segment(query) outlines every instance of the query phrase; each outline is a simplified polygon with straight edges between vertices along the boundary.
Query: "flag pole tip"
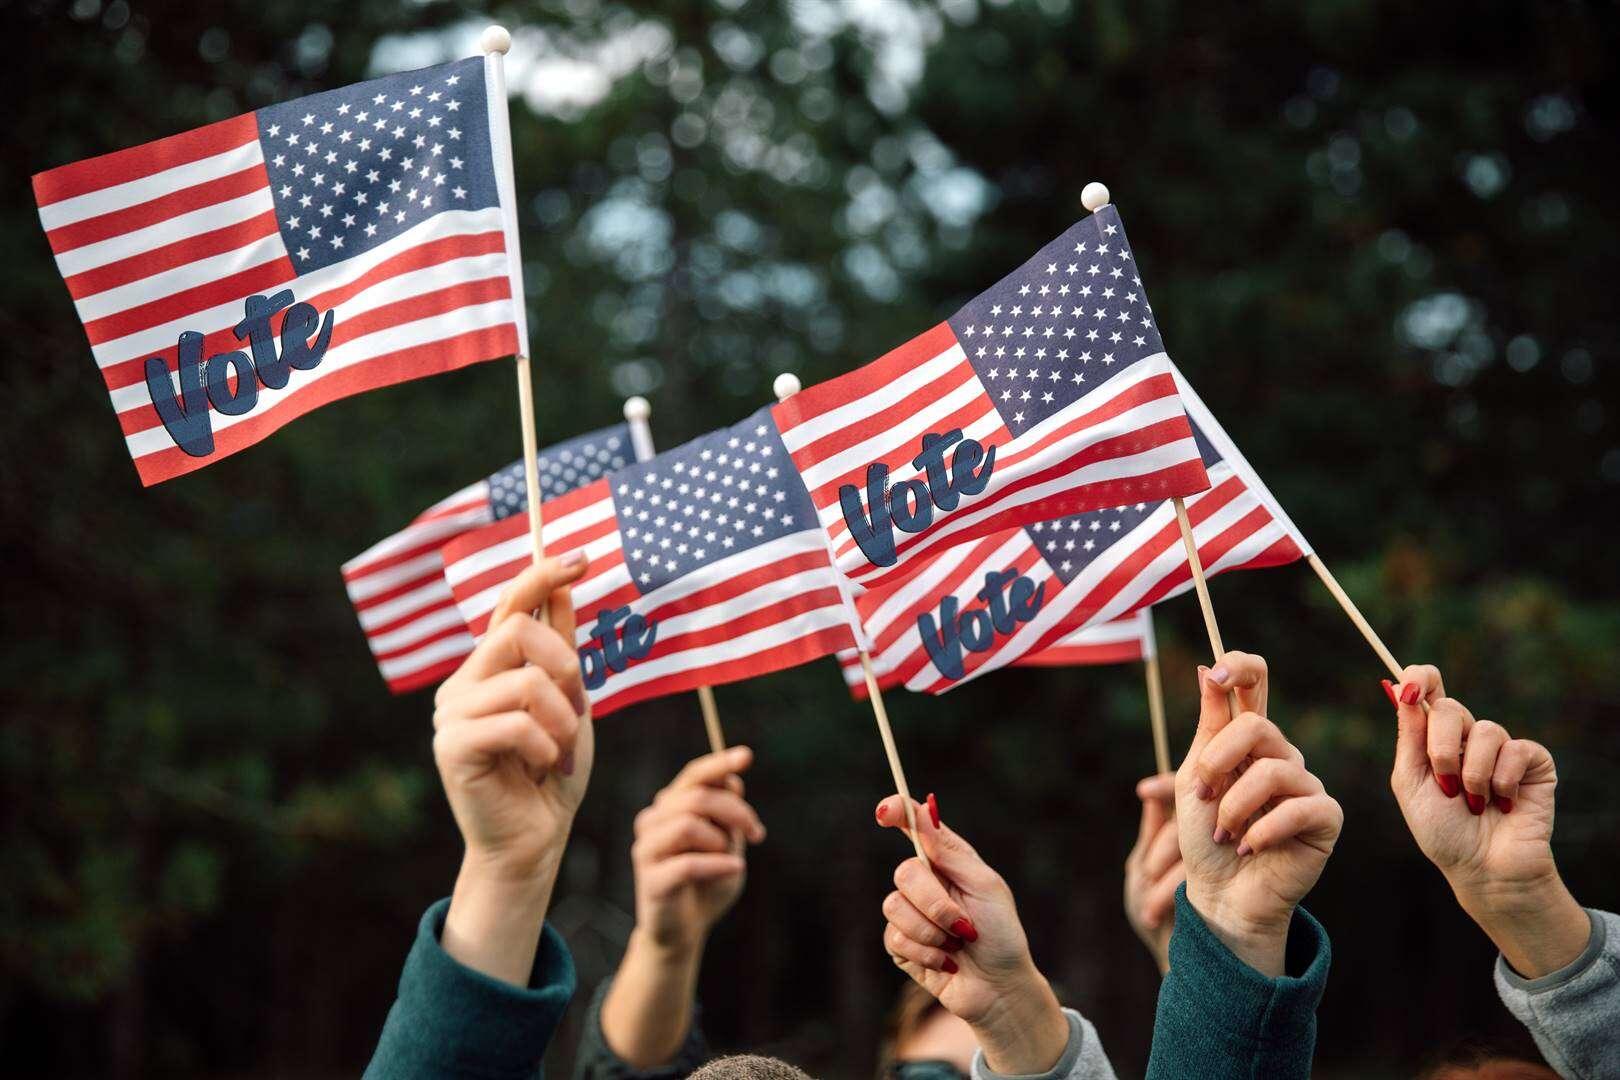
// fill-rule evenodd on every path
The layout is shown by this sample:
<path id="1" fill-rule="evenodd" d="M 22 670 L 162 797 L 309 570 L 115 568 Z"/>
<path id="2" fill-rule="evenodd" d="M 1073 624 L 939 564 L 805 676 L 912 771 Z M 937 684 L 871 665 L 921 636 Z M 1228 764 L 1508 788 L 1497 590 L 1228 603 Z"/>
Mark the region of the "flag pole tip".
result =
<path id="1" fill-rule="evenodd" d="M 1084 186 L 1081 196 L 1081 201 L 1086 210 L 1094 213 L 1110 203 L 1110 192 L 1106 185 L 1099 182 L 1093 181 Z"/>
<path id="2" fill-rule="evenodd" d="M 650 414 L 650 404 L 646 398 L 638 395 L 630 398 L 625 401 L 623 410 L 625 419 L 632 422 L 649 420 Z"/>
<path id="3" fill-rule="evenodd" d="M 790 372 L 784 372 L 776 377 L 773 384 L 773 391 L 779 402 L 799 392 L 802 387 L 800 379 L 794 374 Z"/>
<path id="4" fill-rule="evenodd" d="M 480 45 L 482 52 L 486 54 L 495 53 L 505 54 L 509 51 L 511 44 L 511 37 L 507 29 L 499 25 L 491 25 L 482 32 L 480 39 Z"/>

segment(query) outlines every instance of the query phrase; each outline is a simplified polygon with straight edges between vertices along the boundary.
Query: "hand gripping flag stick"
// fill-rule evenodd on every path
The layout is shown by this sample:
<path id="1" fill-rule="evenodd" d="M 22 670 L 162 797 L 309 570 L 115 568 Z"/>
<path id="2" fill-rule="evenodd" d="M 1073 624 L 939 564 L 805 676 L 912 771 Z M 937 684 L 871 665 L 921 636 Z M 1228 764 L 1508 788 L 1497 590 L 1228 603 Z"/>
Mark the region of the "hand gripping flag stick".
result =
<path id="1" fill-rule="evenodd" d="M 909 834 L 918 858 L 931 869 L 931 863 L 921 845 L 916 825 L 916 808 L 907 783 L 883 700 L 881 688 L 872 665 L 866 637 L 840 573 L 839 582 L 852 633 L 855 639 L 869 697 L 896 789 L 902 798 Z M 802 384 L 792 373 L 783 373 L 776 378 L 772 389 L 780 402 L 800 391 Z M 828 551 L 829 559 L 834 558 L 830 545 Z"/>
<path id="2" fill-rule="evenodd" d="M 624 415 L 630 435 L 635 461 L 647 461 L 656 455 L 650 427 L 650 404 L 645 397 L 633 396 L 624 402 Z M 705 685 L 696 689 L 711 751 L 717 753 L 723 751 L 726 746 L 721 729 L 715 700 L 712 688 Z"/>

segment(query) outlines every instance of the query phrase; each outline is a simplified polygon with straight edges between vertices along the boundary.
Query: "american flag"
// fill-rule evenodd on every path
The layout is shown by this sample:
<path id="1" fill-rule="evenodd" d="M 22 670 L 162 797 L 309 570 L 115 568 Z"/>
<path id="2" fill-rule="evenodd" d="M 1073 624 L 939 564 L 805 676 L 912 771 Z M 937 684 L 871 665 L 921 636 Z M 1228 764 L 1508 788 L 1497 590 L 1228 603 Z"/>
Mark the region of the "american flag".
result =
<path id="1" fill-rule="evenodd" d="M 380 671 L 391 692 L 402 693 L 438 682 L 454 670 L 475 645 L 444 576 L 441 548 L 453 538 L 528 510 L 523 464 L 521 459 L 455 493 L 423 511 L 409 525 L 346 562 L 342 569 L 345 586 Z M 539 450 L 537 464 L 543 498 L 551 500 L 603 477 L 633 460 L 632 438 L 627 424 L 618 424 Z"/>
<path id="2" fill-rule="evenodd" d="M 903 685 L 918 692 L 941 693 L 983 674 L 1058 647 L 1089 626 L 1111 622 L 1192 588 L 1191 575 L 1171 503 L 1156 501 L 1068 516 L 1001 532 L 939 554 L 908 579 L 856 599 L 861 621 L 873 641 L 872 660 L 882 686 Z M 1212 486 L 1185 502 L 1206 574 L 1281 565 L 1304 557 L 1312 548 L 1181 374 L 1172 369 Z M 1026 598 L 1038 594 L 1038 603 L 1023 605 L 1027 619 L 1007 614 L 1021 587 Z M 962 628 L 953 648 L 945 632 Z M 1001 604 L 999 625 L 991 618 L 995 603 Z"/>
<path id="3" fill-rule="evenodd" d="M 1099 508 L 1190 494 L 1208 487 L 1150 307 L 1116 211 L 1110 205 L 1074 225 L 1015 271 L 945 321 L 867 366 L 794 395 L 774 410 L 785 442 L 805 479 L 840 567 L 859 588 L 881 588 L 914 572 L 920 561 L 943 550 L 1018 524 Z M 971 494 L 941 492 L 943 468 L 914 465 L 929 444 L 943 451 L 959 486 L 971 466 L 987 486 Z M 862 541 L 866 520 L 895 540 L 892 552 Z M 988 478 L 968 439 L 996 455 Z M 912 531 L 886 528 L 891 517 L 910 520 Z"/>
<path id="4" fill-rule="evenodd" d="M 571 589 L 578 618 L 578 644 L 592 708 L 599 716 L 644 699 L 753 677 L 853 647 L 849 610 L 810 499 L 766 410 L 745 420 L 634 465 L 542 505 L 543 537 L 548 556 L 583 548 L 590 562 L 585 577 Z M 527 514 L 519 514 L 452 541 L 444 548 L 445 576 L 472 634 L 482 635 L 500 591 L 531 559 Z"/>
<path id="5" fill-rule="evenodd" d="M 313 408 L 355 393 L 515 353 L 523 316 L 515 309 L 497 174 L 505 133 L 505 102 L 488 97 L 483 59 L 475 58 L 378 79 L 290 101 L 154 142 L 44 172 L 32 178 L 42 224 L 85 329 L 143 485 L 161 482 L 243 449 Z M 287 368 L 288 340 L 295 356 L 307 340 L 318 354 L 329 325 L 330 338 L 313 366 Z M 266 312 L 266 328 L 249 339 L 254 304 Z"/>

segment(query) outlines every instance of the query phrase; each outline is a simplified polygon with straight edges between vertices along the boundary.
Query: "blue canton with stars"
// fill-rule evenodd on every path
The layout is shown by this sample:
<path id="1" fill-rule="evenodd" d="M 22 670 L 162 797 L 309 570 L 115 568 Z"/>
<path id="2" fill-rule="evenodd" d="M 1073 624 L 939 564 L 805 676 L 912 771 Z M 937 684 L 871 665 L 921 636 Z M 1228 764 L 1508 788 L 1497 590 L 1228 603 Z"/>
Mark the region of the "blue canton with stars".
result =
<path id="1" fill-rule="evenodd" d="M 499 205 L 488 126 L 483 59 L 473 58 L 372 80 L 263 108 L 255 114 L 280 233 L 296 272 L 305 273 L 366 252 L 446 210 L 475 210 Z"/>
<path id="2" fill-rule="evenodd" d="M 628 570 L 643 595 L 709 564 L 809 528 L 821 528 L 807 489 L 785 448 L 767 406 L 740 423 L 700 437 L 677 448 L 621 470 L 610 482 Z"/>
<path id="3" fill-rule="evenodd" d="M 1016 437 L 1061 410 L 1132 363 L 1165 351 L 1117 211 L 1111 204 L 1074 225 L 1025 264 L 959 310 L 948 321 L 1008 430 Z"/>
<path id="4" fill-rule="evenodd" d="M 1161 505 L 1162 500 L 1084 513 L 1025 526 L 1026 533 L 1055 575 L 1066 586 L 1117 541 L 1129 535 Z M 1211 468 L 1222 459 L 1195 422 L 1188 418 L 1205 469 Z"/>
<path id="5" fill-rule="evenodd" d="M 622 423 L 576 437 L 540 450 L 536 456 L 542 501 L 553 499 L 592 482 L 628 464 L 634 456 L 628 426 Z M 500 520 L 528 509 L 524 463 L 521 459 L 488 476 L 489 496 L 493 519 Z"/>

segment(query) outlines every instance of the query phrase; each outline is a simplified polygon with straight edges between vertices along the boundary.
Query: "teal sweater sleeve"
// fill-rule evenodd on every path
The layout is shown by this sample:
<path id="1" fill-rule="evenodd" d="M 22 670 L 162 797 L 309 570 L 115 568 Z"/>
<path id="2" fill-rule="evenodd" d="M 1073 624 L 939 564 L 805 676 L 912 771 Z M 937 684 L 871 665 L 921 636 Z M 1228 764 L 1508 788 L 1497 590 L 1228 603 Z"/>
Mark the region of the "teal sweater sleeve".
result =
<path id="1" fill-rule="evenodd" d="M 1267 978 L 1240 960 L 1213 934 L 1187 900 L 1184 884 L 1176 894 L 1176 921 L 1170 944 L 1170 971 L 1161 986 L 1147 1076 L 1152 1080 L 1193 1077 L 1203 1080 L 1279 1080 L 1309 1077 L 1316 1035 L 1316 1011 L 1326 983 L 1330 960 L 1330 943 L 1323 927 L 1300 907 L 1296 909 L 1289 932 L 1283 977 Z"/>
<path id="2" fill-rule="evenodd" d="M 577 985 L 574 966 L 564 941 L 548 923 L 544 929 L 527 988 L 518 988 L 462 966 L 444 951 L 439 941 L 450 902 L 446 899 L 431 906 L 423 917 L 399 982 L 398 993 L 365 1076 L 369 1080 L 414 1080 L 431 1077 L 499 1079 L 540 1077 L 544 1054 Z"/>

